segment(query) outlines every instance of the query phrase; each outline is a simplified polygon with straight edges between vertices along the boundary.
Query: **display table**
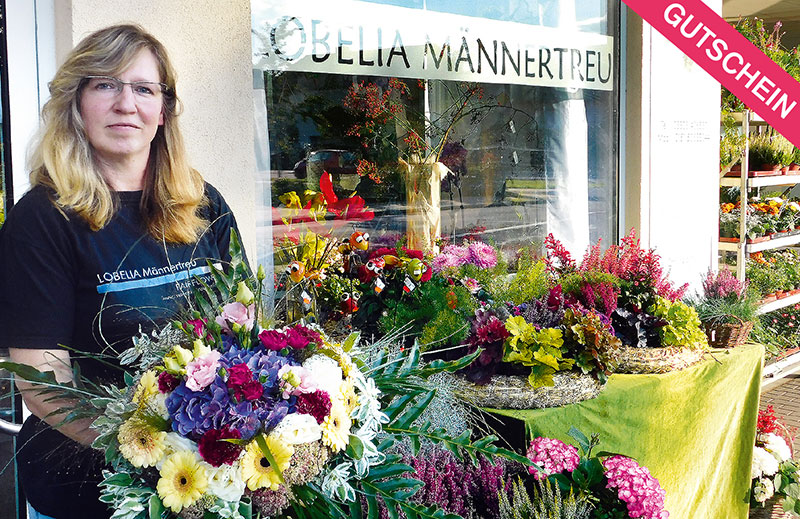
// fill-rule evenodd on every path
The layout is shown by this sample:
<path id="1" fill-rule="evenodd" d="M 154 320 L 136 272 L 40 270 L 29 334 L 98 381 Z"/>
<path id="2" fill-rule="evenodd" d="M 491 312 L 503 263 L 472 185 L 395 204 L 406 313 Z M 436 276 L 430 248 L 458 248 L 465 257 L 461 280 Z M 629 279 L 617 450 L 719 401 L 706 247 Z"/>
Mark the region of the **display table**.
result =
<path id="1" fill-rule="evenodd" d="M 759 400 L 764 349 L 762 345 L 745 345 L 729 350 L 714 350 L 713 355 L 719 362 L 710 357 L 698 364 L 682 371 L 658 375 L 613 375 L 597 398 L 556 408 L 531 410 L 488 409 L 489 412 L 524 421 L 528 437 L 547 436 L 574 443 L 567 433 L 572 425 L 586 434 L 600 433 L 599 449 L 629 455 L 649 469 L 666 491 L 666 507 L 672 519 L 747 519 L 751 464 Z"/>

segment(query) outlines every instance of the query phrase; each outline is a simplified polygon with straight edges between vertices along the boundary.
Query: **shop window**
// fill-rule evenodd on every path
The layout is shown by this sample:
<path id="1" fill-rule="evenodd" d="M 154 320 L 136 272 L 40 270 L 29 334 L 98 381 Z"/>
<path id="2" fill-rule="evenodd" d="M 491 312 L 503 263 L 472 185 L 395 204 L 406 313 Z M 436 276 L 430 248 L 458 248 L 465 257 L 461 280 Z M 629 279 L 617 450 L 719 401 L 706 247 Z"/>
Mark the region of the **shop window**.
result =
<path id="1" fill-rule="evenodd" d="M 510 253 L 523 245 L 541 245 L 549 232 L 557 236 L 573 253 L 580 254 L 592 240 L 616 241 L 618 170 L 618 3 L 605 0 L 549 0 L 490 3 L 447 0 L 364 2 L 302 2 L 253 0 L 253 61 L 258 74 L 263 74 L 269 152 L 269 184 L 271 204 L 258 228 L 271 230 L 258 238 L 281 240 L 293 213 L 287 206 L 287 193 L 295 192 L 302 206 L 319 187 L 323 173 L 331 174 L 333 191 L 340 200 L 354 193 L 364 198 L 375 218 L 362 222 L 355 212 L 345 228 L 368 231 L 374 241 L 392 245 L 403 235 L 416 246 L 433 244 L 431 240 L 459 241 L 477 234 Z"/>

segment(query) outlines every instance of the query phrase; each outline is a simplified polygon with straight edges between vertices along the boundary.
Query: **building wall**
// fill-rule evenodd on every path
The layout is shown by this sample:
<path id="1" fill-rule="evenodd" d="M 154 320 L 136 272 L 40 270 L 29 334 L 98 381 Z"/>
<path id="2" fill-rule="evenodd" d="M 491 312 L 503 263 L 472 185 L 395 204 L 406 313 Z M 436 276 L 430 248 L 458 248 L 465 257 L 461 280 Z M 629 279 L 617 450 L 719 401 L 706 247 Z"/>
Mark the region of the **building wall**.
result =
<path id="1" fill-rule="evenodd" d="M 717 262 L 719 182 L 719 122 L 720 94 L 719 83 L 682 53 L 679 49 L 626 8 L 628 31 L 627 48 L 627 119 L 623 123 L 627 135 L 625 193 L 625 230 L 636 228 L 644 245 L 655 248 L 664 258 L 663 263 L 677 283 L 688 283 L 699 287 L 700 275 Z M 706 0 L 707 4 L 718 12 L 722 10 L 720 0 Z"/>
<path id="2" fill-rule="evenodd" d="M 255 251 L 255 188 L 253 141 L 253 107 L 249 0 L 171 0 L 167 1 L 137 0 L 110 3 L 105 0 L 55 0 L 55 60 L 60 64 L 69 50 L 86 35 L 97 29 L 120 22 L 136 22 L 153 34 L 166 46 L 178 74 L 177 91 L 183 105 L 181 124 L 188 152 L 194 167 L 219 189 L 236 214 L 247 251 Z"/>

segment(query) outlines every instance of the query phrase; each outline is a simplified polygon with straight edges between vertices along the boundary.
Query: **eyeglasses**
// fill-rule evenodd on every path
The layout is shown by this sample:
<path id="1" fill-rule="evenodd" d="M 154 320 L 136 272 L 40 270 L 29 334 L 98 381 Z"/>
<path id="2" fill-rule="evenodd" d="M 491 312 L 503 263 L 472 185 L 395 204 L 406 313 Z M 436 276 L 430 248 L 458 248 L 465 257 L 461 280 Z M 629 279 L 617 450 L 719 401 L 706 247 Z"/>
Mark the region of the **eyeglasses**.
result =
<path id="1" fill-rule="evenodd" d="M 153 101 L 160 101 L 162 95 L 169 95 L 170 89 L 166 84 L 158 82 L 140 81 L 126 82 L 111 76 L 96 76 L 92 75 L 84 78 L 88 80 L 87 87 L 90 92 L 101 97 L 109 98 L 113 98 L 122 93 L 124 86 L 129 85 L 133 94 L 140 100 Z"/>

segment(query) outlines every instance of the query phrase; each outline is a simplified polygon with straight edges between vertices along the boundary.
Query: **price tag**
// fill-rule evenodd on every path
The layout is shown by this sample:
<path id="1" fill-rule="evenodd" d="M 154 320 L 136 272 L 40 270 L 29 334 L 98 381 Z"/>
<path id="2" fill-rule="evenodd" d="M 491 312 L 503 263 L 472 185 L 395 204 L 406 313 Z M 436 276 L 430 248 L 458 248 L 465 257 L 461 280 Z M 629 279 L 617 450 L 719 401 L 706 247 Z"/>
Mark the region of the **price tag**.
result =
<path id="1" fill-rule="evenodd" d="M 416 284 L 412 281 L 410 277 L 406 276 L 405 278 L 403 290 L 405 293 L 409 293 L 413 292 L 416 288 Z"/>
<path id="2" fill-rule="evenodd" d="M 384 289 L 385 288 L 385 284 L 382 280 L 381 278 L 376 278 L 373 285 L 373 288 L 376 294 L 380 294 Z"/>
<path id="3" fill-rule="evenodd" d="M 306 292 L 308 291 L 303 291 L 301 295 L 301 297 L 305 311 L 310 310 L 311 306 L 311 296 Z"/>

